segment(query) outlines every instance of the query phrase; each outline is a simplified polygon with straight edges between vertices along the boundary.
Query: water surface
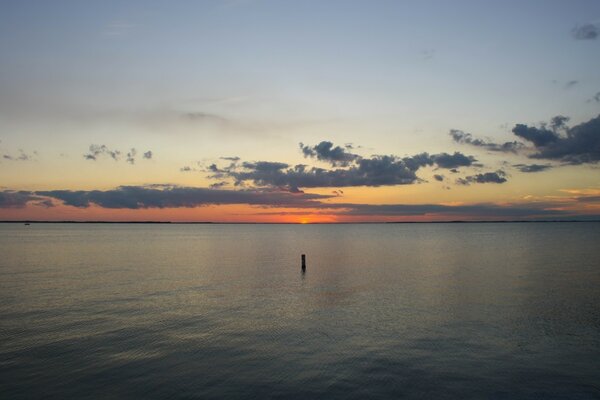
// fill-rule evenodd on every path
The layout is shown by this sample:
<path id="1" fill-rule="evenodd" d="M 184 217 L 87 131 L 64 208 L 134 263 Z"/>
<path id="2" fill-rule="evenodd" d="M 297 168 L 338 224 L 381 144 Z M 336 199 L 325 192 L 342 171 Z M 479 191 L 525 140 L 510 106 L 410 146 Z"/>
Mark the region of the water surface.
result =
<path id="1" fill-rule="evenodd" d="M 204 399 L 229 398 L 474 398 L 600 398 L 600 223 L 573 223 L 483 224 L 271 225 L 0 224 L 0 399 L 60 398 Z M 299 256 L 306 252 L 308 269 L 302 275 Z"/>

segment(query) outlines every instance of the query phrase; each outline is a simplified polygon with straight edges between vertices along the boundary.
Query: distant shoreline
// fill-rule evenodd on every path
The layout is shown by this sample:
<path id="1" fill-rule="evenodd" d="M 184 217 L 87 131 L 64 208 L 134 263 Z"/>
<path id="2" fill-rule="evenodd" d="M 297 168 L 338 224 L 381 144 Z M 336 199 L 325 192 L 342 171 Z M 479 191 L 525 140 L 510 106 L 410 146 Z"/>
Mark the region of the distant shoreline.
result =
<path id="1" fill-rule="evenodd" d="M 493 223 L 599 223 L 600 220 L 506 220 L 498 221 L 492 220 L 470 221 L 457 220 L 455 221 L 408 221 L 372 222 L 316 222 L 307 224 L 292 222 L 201 222 L 155 221 L 50 221 L 28 220 L 18 220 L 14 221 L 8 220 L 1 220 L 0 224 L 101 224 L 163 224 L 184 225 L 202 224 L 225 225 L 345 225 L 368 224 L 470 224 Z"/>

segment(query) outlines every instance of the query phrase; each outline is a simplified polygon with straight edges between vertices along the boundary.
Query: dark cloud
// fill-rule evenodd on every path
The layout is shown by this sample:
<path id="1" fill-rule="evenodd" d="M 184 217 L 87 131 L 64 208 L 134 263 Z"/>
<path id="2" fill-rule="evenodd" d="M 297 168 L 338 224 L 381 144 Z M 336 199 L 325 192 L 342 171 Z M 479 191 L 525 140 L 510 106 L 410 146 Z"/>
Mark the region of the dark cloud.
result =
<path id="1" fill-rule="evenodd" d="M 221 188 L 227 185 L 227 182 L 223 181 L 219 182 L 217 182 L 209 185 L 210 188 L 212 189 Z"/>
<path id="2" fill-rule="evenodd" d="M 457 179 L 456 183 L 463 185 L 469 185 L 475 183 L 495 183 L 499 184 L 507 182 L 505 171 L 499 170 L 495 172 L 489 172 L 472 175 Z"/>
<path id="3" fill-rule="evenodd" d="M 515 153 L 524 146 L 522 143 L 514 141 L 512 142 L 507 142 L 500 144 L 487 141 L 481 139 L 475 138 L 469 133 L 464 132 L 460 130 L 453 129 L 450 131 L 450 135 L 455 142 L 484 148 L 491 151 L 500 152 L 511 152 Z"/>
<path id="4" fill-rule="evenodd" d="M 333 143 L 328 141 L 323 141 L 312 147 L 304 145 L 301 142 L 299 145 L 305 157 L 317 158 L 318 160 L 327 162 L 334 166 L 347 166 L 356 159 L 360 158 L 358 155 L 347 152 L 345 149 L 353 149 L 351 145 L 344 148 L 337 146 L 334 147 Z"/>
<path id="5" fill-rule="evenodd" d="M 316 207 L 322 204 L 318 200 L 326 199 L 334 196 L 314 194 L 295 194 L 285 191 L 230 190 L 172 186 L 122 186 L 115 189 L 103 191 L 99 190 L 83 191 L 62 190 L 42 191 L 35 192 L 35 195 L 60 200 L 66 205 L 81 208 L 86 208 L 94 205 L 105 208 L 115 209 L 174 208 L 224 204 L 243 204 L 265 206 L 292 207 Z M 21 199 L 20 204 L 28 202 Z"/>
<path id="6" fill-rule="evenodd" d="M 30 192 L 24 191 L 17 191 L 5 190 L 0 192 L 0 208 L 21 208 L 26 206 L 28 202 L 36 200 L 43 200 L 39 197 Z"/>
<path id="7" fill-rule="evenodd" d="M 567 215 L 574 213 L 557 207 L 564 203 L 539 202 L 497 205 L 489 203 L 466 205 L 414 204 L 392 204 L 382 205 L 347 203 L 332 203 L 327 200 L 344 193 L 338 190 L 331 195 L 308 194 L 277 190 L 234 190 L 220 189 L 225 183 L 220 182 L 209 188 L 182 187 L 171 185 L 124 186 L 109 190 L 91 190 L 87 191 L 55 190 L 34 192 L 5 190 L 0 192 L 0 208 L 21 208 L 30 203 L 37 206 L 53 207 L 56 200 L 70 206 L 81 208 L 96 206 L 111 209 L 186 208 L 210 205 L 243 204 L 260 207 L 319 209 L 318 213 L 345 216 L 454 216 L 458 218 L 492 219 L 497 218 L 531 218 Z M 597 203 L 600 196 L 579 196 L 582 202 Z"/>
<path id="8" fill-rule="evenodd" d="M 569 164 L 597 163 L 600 159 L 600 116 L 570 128 L 566 126 L 566 117 L 559 116 L 554 118 L 548 129 L 543 124 L 540 128 L 532 127 L 522 124 L 517 124 L 513 130 L 516 135 L 529 141 L 534 145 L 536 152 L 529 157 L 539 159 L 557 160 Z"/>
<path id="9" fill-rule="evenodd" d="M 297 188 L 367 186 L 399 185 L 415 183 L 418 179 L 415 173 L 416 169 L 410 169 L 403 160 L 390 156 L 377 156 L 372 158 L 359 160 L 358 164 L 346 169 L 334 169 L 330 170 L 302 165 L 290 167 L 286 164 L 262 162 L 256 163 L 243 163 L 241 168 L 226 173 L 239 184 L 246 181 L 250 181 L 259 186 L 269 186 L 285 188 L 292 190 L 299 190 Z"/>
<path id="10" fill-rule="evenodd" d="M 220 159 L 229 161 L 233 162 L 237 162 L 240 161 L 240 157 L 235 156 L 233 157 L 220 157 Z"/>
<path id="11" fill-rule="evenodd" d="M 190 172 L 194 170 L 189 166 L 185 166 L 179 169 L 181 170 L 179 171 L 184 172 Z"/>
<path id="12" fill-rule="evenodd" d="M 593 100 L 597 101 L 595 102 L 600 102 L 600 92 L 598 92 L 593 96 Z"/>
<path id="13" fill-rule="evenodd" d="M 472 156 L 467 156 L 459 152 L 455 152 L 454 154 L 443 153 L 432 155 L 431 159 L 437 166 L 441 168 L 450 169 L 467 166 L 471 166 L 474 162 L 478 161 Z"/>
<path id="14" fill-rule="evenodd" d="M 539 172 L 547 170 L 552 168 L 552 165 L 546 164 L 516 164 L 512 166 L 516 168 L 517 168 L 520 172 L 529 173 Z"/>
<path id="15" fill-rule="evenodd" d="M 515 135 L 533 143 L 537 147 L 542 147 L 548 145 L 549 143 L 556 142 L 559 138 L 558 134 L 554 131 L 552 131 L 543 127 L 538 128 L 536 127 L 530 127 L 526 125 L 522 124 L 517 124 L 512 130 Z"/>
<path id="16" fill-rule="evenodd" d="M 305 156 L 312 157 L 328 162 L 339 167 L 330 169 L 324 168 L 312 167 L 302 164 L 292 166 L 286 163 L 265 161 L 239 163 L 237 157 L 228 167 L 220 167 L 213 163 L 205 170 L 210 174 L 208 178 L 223 180 L 229 178 L 238 186 L 250 183 L 258 187 L 272 187 L 295 192 L 303 188 L 327 187 L 374 186 L 403 185 L 416 183 L 423 181 L 415 174 L 421 167 L 434 166 L 439 168 L 450 169 L 474 165 L 477 160 L 471 156 L 467 156 L 459 152 L 453 154 L 443 153 L 430 155 L 426 153 L 405 157 L 399 157 L 392 155 L 376 155 L 368 158 L 346 152 L 342 147 L 333 145 L 333 143 L 324 141 L 315 146 L 299 145 Z"/>
<path id="17" fill-rule="evenodd" d="M 562 131 L 566 131 L 564 130 L 568 129 L 567 122 L 571 119 L 568 117 L 560 115 L 559 115 L 552 118 L 550 124 L 551 129 L 555 132 Z"/>
<path id="18" fill-rule="evenodd" d="M 579 40 L 594 40 L 598 37 L 600 33 L 600 29 L 597 25 L 593 24 L 585 24 L 580 26 L 576 26 L 572 31 L 573 37 Z"/>
<path id="19" fill-rule="evenodd" d="M 436 174 L 432 177 L 434 177 L 434 179 L 441 182 L 444 181 L 444 176 L 439 174 Z"/>
<path id="20" fill-rule="evenodd" d="M 143 153 L 143 158 L 146 159 L 152 159 L 153 155 L 153 152 L 150 150 L 147 151 Z"/>

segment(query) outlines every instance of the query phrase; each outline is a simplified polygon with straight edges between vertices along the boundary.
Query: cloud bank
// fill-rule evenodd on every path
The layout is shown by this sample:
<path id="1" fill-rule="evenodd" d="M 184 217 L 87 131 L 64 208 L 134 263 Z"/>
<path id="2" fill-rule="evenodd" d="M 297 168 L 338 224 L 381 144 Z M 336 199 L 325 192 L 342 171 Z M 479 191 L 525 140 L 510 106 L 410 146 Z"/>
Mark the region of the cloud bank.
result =
<path id="1" fill-rule="evenodd" d="M 155 208 L 190 208 L 211 205 L 222 205 L 243 204 L 262 208 L 307 209 L 308 214 L 313 210 L 335 216 L 356 216 L 371 217 L 375 216 L 396 217 L 427 216 L 449 216 L 459 218 L 478 218 L 482 219 L 499 218 L 525 218 L 558 217 L 574 214 L 550 202 L 535 202 L 523 204 L 506 204 L 500 205 L 489 203 L 462 205 L 424 204 L 387 204 L 383 205 L 329 202 L 333 198 L 338 198 L 339 194 L 324 195 L 272 190 L 234 190 L 166 185 L 149 185 L 147 186 L 123 186 L 108 190 L 83 190 L 79 191 L 65 190 L 57 190 L 30 192 L 5 190 L 0 192 L 0 208 L 22 208 L 31 203 L 38 206 L 49 207 L 54 206 L 54 202 L 82 209 L 94 206 L 110 209 L 126 209 L 133 210 Z M 582 201 L 598 202 L 599 195 L 583 196 Z M 274 211 L 269 214 L 285 214 L 291 211 Z"/>

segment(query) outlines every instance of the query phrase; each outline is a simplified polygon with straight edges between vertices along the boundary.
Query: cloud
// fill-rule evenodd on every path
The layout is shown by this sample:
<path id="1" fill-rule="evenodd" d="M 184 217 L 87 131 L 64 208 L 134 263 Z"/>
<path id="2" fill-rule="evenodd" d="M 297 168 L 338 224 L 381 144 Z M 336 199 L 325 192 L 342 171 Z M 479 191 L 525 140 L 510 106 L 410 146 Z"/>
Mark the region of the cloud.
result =
<path id="1" fill-rule="evenodd" d="M 569 128 L 565 123 L 569 120 L 564 117 L 560 116 L 553 118 L 549 129 L 544 125 L 538 128 L 521 124 L 517 124 L 513 130 L 514 134 L 531 142 L 534 147 L 536 152 L 530 155 L 531 158 L 541 159 L 556 160 L 569 164 L 575 165 L 587 163 L 597 163 L 600 159 L 600 115 L 590 120 Z"/>
<path id="2" fill-rule="evenodd" d="M 352 162 L 361 157 L 359 156 L 348 152 L 343 148 L 339 146 L 334 146 L 332 142 L 328 141 L 323 141 L 312 147 L 303 145 L 303 143 L 299 144 L 301 150 L 305 157 L 317 158 L 318 160 L 327 162 L 334 166 L 347 166 Z M 352 149 L 351 145 L 346 147 Z"/>
<path id="3" fill-rule="evenodd" d="M 5 190 L 0 192 L 0 208 L 22 208 L 26 206 L 28 202 L 39 200 L 43 200 L 38 196 L 36 196 L 30 192 L 26 191 L 17 191 Z"/>
<path id="4" fill-rule="evenodd" d="M 454 154 L 443 153 L 432 155 L 431 159 L 438 167 L 448 169 L 452 169 L 465 166 L 470 166 L 477 161 L 473 156 L 467 156 L 459 152 L 455 152 Z"/>
<path id="5" fill-rule="evenodd" d="M 539 147 L 543 147 L 553 142 L 556 142 L 559 138 L 558 134 L 555 132 L 542 127 L 543 128 L 530 127 L 524 124 L 517 124 L 512 130 L 515 135 L 533 143 L 534 146 Z"/>
<path id="6" fill-rule="evenodd" d="M 552 168 L 554 166 L 547 164 L 516 164 L 512 166 L 516 168 L 517 168 L 520 172 L 529 173 L 539 172 L 547 170 Z"/>
<path id="7" fill-rule="evenodd" d="M 450 169 L 474 165 L 477 160 L 472 156 L 467 156 L 459 152 L 453 154 L 443 153 L 435 154 L 421 153 L 413 156 L 401 157 L 393 155 L 376 155 L 369 157 L 364 157 L 349 153 L 343 147 L 335 146 L 330 142 L 324 141 L 315 146 L 300 144 L 300 148 L 305 156 L 316 158 L 328 162 L 337 168 L 326 168 L 312 167 L 302 164 L 292 166 L 286 163 L 265 161 L 238 163 L 238 158 L 227 167 L 219 167 L 215 164 L 211 164 L 206 171 L 210 173 L 209 178 L 222 180 L 229 178 L 233 180 L 235 185 L 244 185 L 250 183 L 259 187 L 273 187 L 293 191 L 298 191 L 302 188 L 326 187 L 377 186 L 403 185 L 416 183 L 424 181 L 417 177 L 416 173 L 421 167 L 434 166 L 439 168 Z"/>
<path id="8" fill-rule="evenodd" d="M 105 145 L 90 144 L 89 148 L 89 152 L 83 155 L 86 160 L 91 160 L 95 161 L 101 156 L 110 156 L 113 160 L 118 161 L 120 157 L 121 153 L 119 150 L 111 150 Z"/>
<path id="9" fill-rule="evenodd" d="M 188 112 L 182 114 L 183 118 L 192 121 L 198 122 L 217 123 L 224 123 L 228 122 L 228 119 L 219 115 L 209 113 L 201 112 Z"/>
<path id="10" fill-rule="evenodd" d="M 121 150 L 111 149 L 106 145 L 90 144 L 88 153 L 83 155 L 84 159 L 88 160 L 95 161 L 103 157 L 109 157 L 116 161 L 120 160 L 122 154 Z M 137 154 L 137 150 L 135 148 L 131 148 L 126 154 L 125 161 L 130 164 L 135 164 Z M 153 156 L 153 152 L 149 150 L 143 153 L 143 159 L 151 159 Z"/>
<path id="11" fill-rule="evenodd" d="M 576 26 L 572 31 L 573 37 L 578 40 L 595 40 L 599 36 L 600 32 L 600 28 L 594 24 L 589 23 L 580 26 Z"/>
<path id="12" fill-rule="evenodd" d="M 432 177 L 434 177 L 434 179 L 441 182 L 444 181 L 444 176 L 440 174 L 436 174 Z"/>
<path id="13" fill-rule="evenodd" d="M 491 151 L 500 152 L 510 152 L 515 153 L 524 146 L 522 143 L 515 141 L 511 142 L 507 142 L 500 144 L 487 141 L 481 139 L 475 138 L 469 133 L 468 133 L 455 129 L 450 130 L 450 135 L 455 142 L 484 148 Z"/>
<path id="14" fill-rule="evenodd" d="M 489 172 L 472 175 L 457 179 L 455 183 L 462 185 L 469 185 L 475 183 L 494 183 L 499 184 L 507 182 L 505 171 L 499 170 L 495 172 Z"/>
<path id="15" fill-rule="evenodd" d="M 135 148 L 131 148 L 127 155 L 126 161 L 131 164 L 133 165 L 135 162 L 135 157 L 137 153 L 136 149 Z"/>
<path id="16" fill-rule="evenodd" d="M 5 160 L 14 161 L 34 161 L 38 154 L 37 151 L 32 151 L 34 152 L 30 154 L 25 152 L 21 149 L 18 150 L 18 155 L 5 154 L 1 157 Z"/>
<path id="17" fill-rule="evenodd" d="M 565 85 L 565 89 L 569 89 L 575 86 L 580 82 L 576 80 L 570 80 L 572 81 L 568 81 Z"/>
<path id="18" fill-rule="evenodd" d="M 314 167 L 310 168 L 301 164 L 292 167 L 282 163 L 259 162 L 255 163 L 243 163 L 241 168 L 226 172 L 228 176 L 234 179 L 237 184 L 250 181 L 259 186 L 268 186 L 286 188 L 295 191 L 299 188 L 367 186 L 401 185 L 414 183 L 419 180 L 415 173 L 415 169 L 411 169 L 403 160 L 390 156 L 376 156 L 369 159 L 360 159 L 357 164 L 347 169 L 326 169 Z"/>
<path id="19" fill-rule="evenodd" d="M 577 211 L 569 210 L 565 205 L 578 203 L 597 204 L 600 199 L 599 191 L 566 191 L 570 197 L 556 198 L 550 201 L 532 201 L 524 203 L 511 203 L 499 204 L 487 203 L 452 205 L 436 204 L 362 204 L 329 202 L 343 193 L 339 190 L 330 195 L 303 193 L 293 193 L 276 189 L 266 190 L 242 190 L 220 189 L 222 185 L 218 183 L 212 188 L 190 187 L 160 184 L 141 186 L 123 186 L 108 190 L 55 190 L 34 192 L 7 190 L 0 191 L 0 208 L 22 208 L 29 204 L 42 207 L 54 207 L 56 201 L 76 208 L 88 208 L 93 206 L 111 209 L 188 208 L 212 205 L 241 204 L 265 208 L 280 208 L 293 210 L 268 212 L 272 214 L 298 212 L 293 209 L 307 209 L 307 212 L 343 216 L 364 216 L 408 217 L 413 216 L 450 217 L 458 219 L 519 219 L 578 215 Z"/>
<path id="20" fill-rule="evenodd" d="M 39 191 L 34 194 L 62 201 L 65 205 L 81 208 L 87 208 L 93 205 L 110 209 L 134 209 L 194 207 L 208 205 L 231 204 L 242 204 L 266 206 L 291 207 L 300 207 L 317 206 L 321 204 L 318 200 L 334 197 L 329 195 L 309 194 L 294 194 L 286 191 L 233 190 L 172 186 L 121 186 L 115 189 L 103 191 L 99 190 L 81 191 L 63 190 Z"/>

